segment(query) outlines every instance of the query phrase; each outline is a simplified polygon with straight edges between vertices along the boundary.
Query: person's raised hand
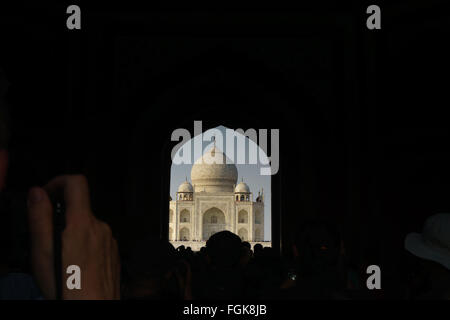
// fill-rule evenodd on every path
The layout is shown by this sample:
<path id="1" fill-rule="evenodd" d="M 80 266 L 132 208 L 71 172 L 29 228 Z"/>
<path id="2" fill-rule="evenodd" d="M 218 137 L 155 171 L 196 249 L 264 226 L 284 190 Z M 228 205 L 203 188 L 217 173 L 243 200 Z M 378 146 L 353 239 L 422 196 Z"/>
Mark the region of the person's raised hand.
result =
<path id="1" fill-rule="evenodd" d="M 120 264 L 117 243 L 113 237 L 110 228 L 107 224 L 96 219 L 91 209 L 87 178 L 78 176 L 60 176 L 51 181 L 43 188 L 35 187 L 30 190 L 28 197 L 28 215 L 31 243 L 31 260 L 34 277 L 43 294 L 45 299 L 54 299 L 56 295 L 54 264 L 53 221 L 53 207 L 48 195 L 59 192 L 64 197 L 66 212 L 66 226 L 62 234 L 62 291 L 62 299 L 120 299 Z M 68 289 L 66 282 L 68 275 L 65 270 L 71 265 L 76 265 L 80 267 L 81 273 L 81 289 Z"/>

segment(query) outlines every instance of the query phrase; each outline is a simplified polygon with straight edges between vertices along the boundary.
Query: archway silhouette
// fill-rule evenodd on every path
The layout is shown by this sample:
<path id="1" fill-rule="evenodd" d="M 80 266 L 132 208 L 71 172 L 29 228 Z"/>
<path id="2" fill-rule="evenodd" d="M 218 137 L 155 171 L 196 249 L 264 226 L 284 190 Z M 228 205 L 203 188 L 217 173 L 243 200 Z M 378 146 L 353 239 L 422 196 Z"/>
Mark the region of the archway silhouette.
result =
<path id="1" fill-rule="evenodd" d="M 263 60 L 251 58 L 247 52 L 235 52 L 227 46 L 218 46 L 194 56 L 188 56 L 185 61 L 167 68 L 157 81 L 162 91 L 156 98 L 148 93 L 148 88 L 154 85 L 153 79 L 140 81 L 135 93 L 126 97 L 126 102 L 136 106 L 142 106 L 142 112 L 136 119 L 136 129 L 133 134 L 132 147 L 129 164 L 128 183 L 132 186 L 129 190 L 126 211 L 143 219 L 147 219 L 145 224 L 139 223 L 140 232 L 159 234 L 167 239 L 169 226 L 168 222 L 167 207 L 169 198 L 171 171 L 171 150 L 176 143 L 170 140 L 171 132 L 178 128 L 186 128 L 192 132 L 193 120 L 203 119 L 204 130 L 223 125 L 233 128 L 280 128 L 285 121 L 285 111 L 292 107 L 291 119 L 295 118 L 296 128 L 306 132 L 311 131 L 305 119 L 320 118 L 327 124 L 327 119 L 321 112 L 307 87 L 308 79 L 307 75 L 302 81 L 306 86 L 298 85 L 300 81 L 287 72 L 281 72 L 273 68 Z M 275 210 L 271 213 L 272 228 L 274 233 L 271 238 L 275 249 L 280 250 L 281 233 L 281 213 L 287 201 L 281 203 L 281 193 L 279 188 L 281 181 L 281 173 L 270 178 L 275 183 L 272 195 L 273 200 L 268 209 L 273 205 Z M 180 117 L 173 117 L 172 110 L 175 105 L 196 105 L 196 109 Z M 216 109 L 224 110 L 239 107 L 239 118 L 232 114 L 210 114 L 211 101 L 217 102 Z M 158 118 L 167 119 L 167 130 L 156 132 L 149 124 L 155 117 L 156 111 Z M 158 194 L 161 203 L 155 208 L 146 198 L 148 194 Z M 154 167 L 161 168 L 162 183 L 148 183 L 154 180 Z M 257 113 L 275 106 L 269 117 L 255 117 Z M 305 184 L 310 186 L 314 175 L 311 171 L 306 171 Z M 225 51 L 227 59 L 214 64 L 208 63 L 217 57 L 224 56 Z M 150 140 L 159 143 L 153 148 L 141 148 Z M 308 208 L 312 206 L 310 197 L 306 197 L 304 206 Z M 309 150 L 309 144 L 300 144 L 301 149 Z M 245 68 L 239 67 L 239 61 L 246 60 Z M 307 108 L 296 108 L 299 104 L 311 106 Z M 288 239 L 287 234 L 283 238 L 286 247 Z M 283 230 L 287 228 L 288 223 L 283 223 Z M 155 158 L 155 151 L 162 156 Z M 230 72 L 237 76 L 229 76 Z M 293 117 L 299 113 L 303 115 Z"/>

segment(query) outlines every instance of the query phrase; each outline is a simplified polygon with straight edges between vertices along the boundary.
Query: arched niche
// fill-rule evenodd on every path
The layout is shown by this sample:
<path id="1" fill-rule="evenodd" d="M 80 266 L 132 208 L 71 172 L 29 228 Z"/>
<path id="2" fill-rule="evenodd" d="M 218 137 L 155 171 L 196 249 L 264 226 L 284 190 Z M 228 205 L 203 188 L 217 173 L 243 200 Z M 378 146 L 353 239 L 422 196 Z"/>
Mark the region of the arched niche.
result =
<path id="1" fill-rule="evenodd" d="M 189 223 L 190 221 L 190 214 L 189 210 L 185 209 L 183 209 L 180 213 L 180 222 L 183 223 Z"/>
<path id="2" fill-rule="evenodd" d="M 238 216 L 238 223 L 248 223 L 248 213 L 247 211 L 242 209 L 242 210 L 239 211 Z"/>

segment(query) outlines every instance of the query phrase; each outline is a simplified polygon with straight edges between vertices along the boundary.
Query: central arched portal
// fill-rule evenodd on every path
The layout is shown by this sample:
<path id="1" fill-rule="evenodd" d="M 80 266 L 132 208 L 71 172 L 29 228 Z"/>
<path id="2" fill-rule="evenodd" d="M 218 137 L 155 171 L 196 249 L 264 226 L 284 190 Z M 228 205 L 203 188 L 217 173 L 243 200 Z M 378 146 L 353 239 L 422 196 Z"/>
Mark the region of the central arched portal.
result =
<path id="1" fill-rule="evenodd" d="M 204 212 L 203 216 L 202 225 L 202 240 L 204 241 L 208 240 L 210 236 L 218 232 L 226 230 L 226 226 L 225 215 L 219 208 L 213 207 Z"/>
<path id="2" fill-rule="evenodd" d="M 180 240 L 185 241 L 189 241 L 190 239 L 190 233 L 188 228 L 185 227 L 180 230 Z"/>

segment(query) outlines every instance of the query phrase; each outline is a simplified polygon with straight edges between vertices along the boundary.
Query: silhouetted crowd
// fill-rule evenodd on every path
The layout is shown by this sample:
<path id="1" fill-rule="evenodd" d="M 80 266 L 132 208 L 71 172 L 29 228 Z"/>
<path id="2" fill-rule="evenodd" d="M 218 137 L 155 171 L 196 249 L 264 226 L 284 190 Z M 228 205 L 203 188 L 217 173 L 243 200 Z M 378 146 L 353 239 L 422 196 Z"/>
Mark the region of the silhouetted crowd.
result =
<path id="1" fill-rule="evenodd" d="M 167 241 L 149 237 L 141 242 L 141 244 L 123 265 L 123 299 L 211 299 L 215 300 L 228 299 L 268 299 L 272 300 L 301 299 L 325 299 L 342 300 L 390 298 L 401 299 L 450 299 L 449 269 L 436 262 L 419 258 L 405 250 L 405 261 L 406 272 L 399 273 L 395 288 L 381 291 L 367 289 L 366 281 L 370 275 L 360 268 L 351 265 L 346 261 L 344 245 L 337 227 L 323 220 L 306 221 L 299 230 L 293 246 L 293 256 L 289 258 L 280 256 L 274 249 L 256 244 L 252 250 L 250 244 L 229 231 L 215 233 L 198 252 L 192 251 L 190 247 L 181 246 L 176 249 Z M 442 214 L 437 218 L 440 225 L 449 219 L 449 215 Z"/>

